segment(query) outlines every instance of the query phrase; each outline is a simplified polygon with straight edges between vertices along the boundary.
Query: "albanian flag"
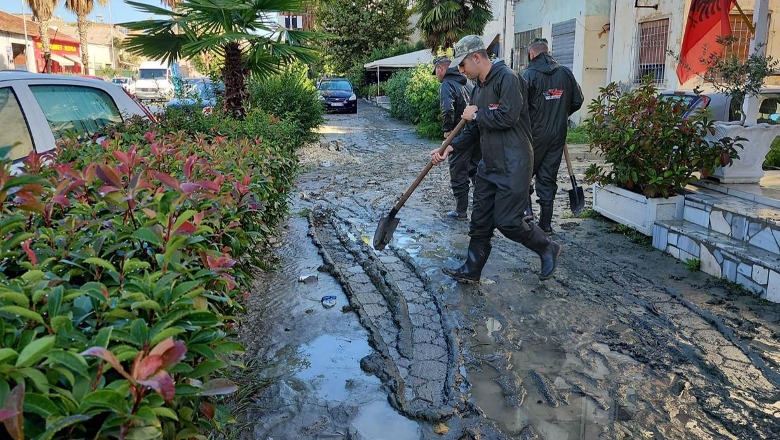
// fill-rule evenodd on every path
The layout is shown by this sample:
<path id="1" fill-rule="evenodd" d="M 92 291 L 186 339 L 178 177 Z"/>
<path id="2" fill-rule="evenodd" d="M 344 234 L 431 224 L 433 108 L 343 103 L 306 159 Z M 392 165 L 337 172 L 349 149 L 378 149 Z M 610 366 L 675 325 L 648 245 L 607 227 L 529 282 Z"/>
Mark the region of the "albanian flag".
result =
<path id="1" fill-rule="evenodd" d="M 676 71 L 680 82 L 684 83 L 693 76 L 706 70 L 705 64 L 701 62 L 701 58 L 712 52 L 722 51 L 722 46 L 717 43 L 717 37 L 731 35 L 731 30 L 729 18 L 729 13 L 737 0 L 692 0 L 683 39 L 679 63 Z"/>

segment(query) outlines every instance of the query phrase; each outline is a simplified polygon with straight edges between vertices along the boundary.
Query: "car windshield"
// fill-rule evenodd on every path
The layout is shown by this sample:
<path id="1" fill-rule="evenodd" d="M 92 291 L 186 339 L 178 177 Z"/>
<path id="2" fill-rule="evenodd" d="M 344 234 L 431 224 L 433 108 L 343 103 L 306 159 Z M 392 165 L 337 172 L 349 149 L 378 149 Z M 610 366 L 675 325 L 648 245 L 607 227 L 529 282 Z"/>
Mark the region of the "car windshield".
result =
<path id="1" fill-rule="evenodd" d="M 319 88 L 321 90 L 332 90 L 351 91 L 352 87 L 348 81 L 324 81 L 320 83 Z"/>
<path id="2" fill-rule="evenodd" d="M 690 107 L 694 100 L 695 96 L 685 95 L 665 94 L 661 94 L 662 98 L 666 100 L 671 100 L 680 101 L 686 105 L 686 108 Z"/>
<path id="3" fill-rule="evenodd" d="M 124 84 L 128 82 L 128 80 L 123 78 L 114 78 L 112 81 L 113 83 L 118 84 Z"/>
<path id="4" fill-rule="evenodd" d="M 150 79 L 165 78 L 167 73 L 167 69 L 140 69 L 138 79 Z"/>

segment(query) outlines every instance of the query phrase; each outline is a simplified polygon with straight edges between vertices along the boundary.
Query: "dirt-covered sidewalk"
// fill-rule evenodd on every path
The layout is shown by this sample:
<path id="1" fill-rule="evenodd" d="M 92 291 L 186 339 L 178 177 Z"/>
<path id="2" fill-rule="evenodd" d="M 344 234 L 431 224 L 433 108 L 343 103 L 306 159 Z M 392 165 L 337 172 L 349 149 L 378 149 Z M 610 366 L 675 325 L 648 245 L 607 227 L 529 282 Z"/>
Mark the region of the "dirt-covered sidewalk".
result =
<path id="1" fill-rule="evenodd" d="M 323 141 L 302 151 L 303 172 L 288 232 L 280 238 L 281 270 L 259 280 L 242 333 L 250 348 L 249 358 L 275 365 L 274 385 L 259 395 L 253 411 L 253 438 L 387 438 L 694 439 L 780 438 L 780 307 L 702 273 L 688 271 L 686 265 L 652 248 L 648 240 L 594 214 L 574 219 L 568 211 L 568 177 L 562 168 L 553 227 L 564 252 L 553 280 L 538 281 L 538 256 L 497 234 L 480 285 L 459 285 L 441 273 L 440 267 L 459 265 L 466 251 L 468 224 L 441 215 L 453 205 L 446 167 L 435 167 L 400 212 L 401 222 L 388 249 L 377 253 L 369 245 L 380 216 L 386 214 L 428 161 L 428 153 L 438 143 L 417 138 L 412 127 L 393 120 L 381 109 L 363 104 L 358 115 L 329 115 L 322 129 Z M 371 344 L 350 359 L 333 360 L 333 351 L 301 350 L 340 324 Z M 412 425 L 378 412 L 396 431 L 372 429 L 365 422 L 367 401 L 374 402 L 380 394 Z M 571 147 L 578 178 L 595 158 L 581 145 Z M 308 291 L 293 279 L 306 270 L 319 271 L 320 291 Z M 327 310 L 307 300 L 339 288 L 337 308 Z M 348 396 L 337 400 L 322 393 L 323 382 Z M 350 364 L 353 372 L 332 383 L 326 379 Z M 363 371 L 378 378 L 379 384 L 365 378 Z M 308 366 L 289 364 L 307 358 Z"/>

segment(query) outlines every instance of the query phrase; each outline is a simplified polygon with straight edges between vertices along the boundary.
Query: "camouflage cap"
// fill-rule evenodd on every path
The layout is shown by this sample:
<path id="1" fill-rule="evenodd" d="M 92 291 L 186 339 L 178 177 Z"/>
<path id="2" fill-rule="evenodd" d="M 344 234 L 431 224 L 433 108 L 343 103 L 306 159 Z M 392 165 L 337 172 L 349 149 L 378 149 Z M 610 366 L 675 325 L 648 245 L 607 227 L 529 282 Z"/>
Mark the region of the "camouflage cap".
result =
<path id="1" fill-rule="evenodd" d="M 450 63 L 451 59 L 447 56 L 438 56 L 433 59 L 432 63 L 433 65 L 432 74 L 436 75 L 436 68 L 439 64 L 444 63 Z"/>
<path id="2" fill-rule="evenodd" d="M 476 35 L 468 35 L 459 40 L 454 46 L 454 51 L 452 63 L 458 66 L 466 56 L 475 52 L 486 49 L 481 37 Z"/>

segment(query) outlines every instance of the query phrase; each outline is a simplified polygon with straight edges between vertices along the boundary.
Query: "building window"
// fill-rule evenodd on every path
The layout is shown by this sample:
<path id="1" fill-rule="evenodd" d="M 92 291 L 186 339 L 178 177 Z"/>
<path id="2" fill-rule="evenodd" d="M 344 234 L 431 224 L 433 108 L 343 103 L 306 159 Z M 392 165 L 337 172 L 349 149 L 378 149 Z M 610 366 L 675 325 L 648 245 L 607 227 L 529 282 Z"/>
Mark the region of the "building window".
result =
<path id="1" fill-rule="evenodd" d="M 299 29 L 298 21 L 298 16 L 294 16 L 292 17 L 291 18 L 291 28 L 294 29 Z"/>
<path id="2" fill-rule="evenodd" d="M 739 14 L 734 14 L 729 17 L 732 34 L 736 39 L 734 43 L 724 48 L 724 59 L 732 54 L 736 54 L 737 58 L 741 61 L 746 61 L 749 55 L 749 51 L 751 38 L 751 33 L 748 25 Z"/>
<path id="3" fill-rule="evenodd" d="M 634 82 L 639 84 L 644 76 L 652 74 L 655 83 L 659 84 L 664 82 L 668 43 L 669 19 L 663 19 L 640 23 L 637 39 L 638 54 Z"/>
<path id="4" fill-rule="evenodd" d="M 284 23 L 285 28 L 290 29 L 291 27 L 291 16 L 285 16 L 284 19 Z"/>
<path id="5" fill-rule="evenodd" d="M 525 69 L 528 64 L 528 47 L 535 38 L 541 38 L 542 34 L 541 28 L 536 28 L 536 29 L 515 33 L 513 65 L 513 69 L 519 72 Z"/>

